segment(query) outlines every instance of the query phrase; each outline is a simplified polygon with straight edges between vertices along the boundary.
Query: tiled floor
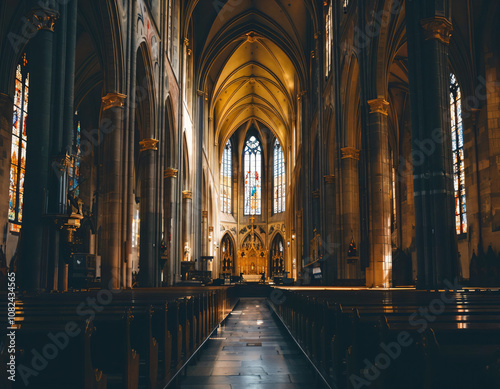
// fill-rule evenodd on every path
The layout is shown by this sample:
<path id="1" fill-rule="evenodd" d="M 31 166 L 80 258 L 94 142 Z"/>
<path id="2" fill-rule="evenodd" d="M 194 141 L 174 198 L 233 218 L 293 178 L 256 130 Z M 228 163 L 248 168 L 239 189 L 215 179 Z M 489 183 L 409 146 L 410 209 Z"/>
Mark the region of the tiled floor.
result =
<path id="1" fill-rule="evenodd" d="M 187 368 L 186 375 L 182 377 L 180 385 L 181 389 L 283 389 L 319 389 L 324 388 L 316 379 L 311 366 L 287 333 L 279 328 L 264 299 L 256 298 L 242 298 L 239 304 L 226 321 L 226 325 L 215 334 L 201 352 L 200 359 Z"/>

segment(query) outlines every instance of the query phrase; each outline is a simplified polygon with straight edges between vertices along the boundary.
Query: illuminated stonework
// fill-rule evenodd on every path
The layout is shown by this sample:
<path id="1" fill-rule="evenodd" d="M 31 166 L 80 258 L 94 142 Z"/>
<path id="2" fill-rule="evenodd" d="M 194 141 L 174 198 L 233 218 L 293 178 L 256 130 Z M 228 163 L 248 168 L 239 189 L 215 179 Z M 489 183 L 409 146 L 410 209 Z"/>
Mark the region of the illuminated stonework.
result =
<path id="1" fill-rule="evenodd" d="M 451 22 L 447 19 L 443 17 L 436 16 L 428 19 L 421 20 L 421 24 L 424 31 L 425 39 L 428 40 L 432 39 L 436 39 L 440 41 L 445 44 L 449 44 L 452 34 L 453 30 L 453 26 Z"/>
<path id="2" fill-rule="evenodd" d="M 49 31 L 54 32 L 55 24 L 59 17 L 59 13 L 53 10 L 45 9 L 33 9 L 30 14 L 28 18 L 29 20 L 37 30 L 45 30 Z"/>
<path id="3" fill-rule="evenodd" d="M 178 170 L 173 168 L 169 168 L 164 171 L 164 178 L 177 178 L 178 172 Z"/>
<path id="4" fill-rule="evenodd" d="M 154 151 L 158 150 L 157 147 L 157 145 L 159 141 L 155 139 L 148 138 L 141 141 L 139 143 L 141 147 L 141 152 L 149 150 L 153 150 Z"/>
<path id="5" fill-rule="evenodd" d="M 359 151 L 358 149 L 351 147 L 346 147 L 341 149 L 342 155 L 342 159 L 350 159 L 359 160 L 360 149 Z"/>
<path id="6" fill-rule="evenodd" d="M 388 116 L 389 102 L 388 102 L 383 98 L 379 98 L 377 99 L 369 100 L 368 103 L 370 107 L 370 113 L 380 113 L 386 116 Z"/>
<path id="7" fill-rule="evenodd" d="M 102 107 L 103 111 L 113 108 L 123 108 L 125 105 L 125 100 L 127 97 L 126 95 L 118 93 L 108 93 L 106 96 L 102 97 L 102 103 L 103 103 Z"/>

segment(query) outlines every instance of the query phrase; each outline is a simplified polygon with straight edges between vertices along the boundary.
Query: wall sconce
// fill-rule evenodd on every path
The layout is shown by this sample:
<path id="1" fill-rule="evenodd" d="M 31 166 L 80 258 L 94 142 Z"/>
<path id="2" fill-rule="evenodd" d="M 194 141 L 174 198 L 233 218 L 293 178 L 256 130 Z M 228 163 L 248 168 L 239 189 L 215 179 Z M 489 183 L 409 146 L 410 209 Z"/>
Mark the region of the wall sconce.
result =
<path id="1" fill-rule="evenodd" d="M 296 236 L 295 237 L 295 233 L 292 233 L 291 239 L 293 240 L 291 241 L 294 241 Z"/>
<path id="2" fill-rule="evenodd" d="M 290 245 L 290 241 L 287 242 L 288 248 Z"/>

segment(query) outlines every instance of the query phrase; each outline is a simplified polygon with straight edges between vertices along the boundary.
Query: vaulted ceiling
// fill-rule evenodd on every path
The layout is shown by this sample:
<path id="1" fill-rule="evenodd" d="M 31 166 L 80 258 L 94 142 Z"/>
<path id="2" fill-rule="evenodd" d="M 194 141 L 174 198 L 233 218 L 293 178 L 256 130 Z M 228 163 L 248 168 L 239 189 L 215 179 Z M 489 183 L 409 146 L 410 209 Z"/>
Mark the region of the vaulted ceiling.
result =
<path id="1" fill-rule="evenodd" d="M 222 145 L 237 129 L 251 121 L 256 121 L 273 131 L 283 144 L 287 144 L 293 125 L 297 109 L 297 96 L 305 86 L 307 33 L 312 29 L 311 10 L 307 1 L 287 0 L 233 0 L 225 2 L 199 1 L 193 12 L 193 27 L 194 39 L 199 41 L 194 47 L 195 59 L 200 76 L 197 84 L 209 94 L 210 114 L 214 121 L 215 139 Z"/>

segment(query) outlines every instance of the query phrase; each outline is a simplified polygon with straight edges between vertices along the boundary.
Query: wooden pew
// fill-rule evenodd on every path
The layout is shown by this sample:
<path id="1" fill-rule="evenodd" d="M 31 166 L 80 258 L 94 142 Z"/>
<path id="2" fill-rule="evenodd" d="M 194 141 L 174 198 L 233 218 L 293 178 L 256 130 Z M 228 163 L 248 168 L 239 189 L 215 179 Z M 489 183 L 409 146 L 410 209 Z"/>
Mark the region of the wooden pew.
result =
<path id="1" fill-rule="evenodd" d="M 27 382 L 29 388 L 46 388 L 63 389 L 70 388 L 93 389 L 107 389 L 107 375 L 101 370 L 96 368 L 95 361 L 92 356 L 91 347 L 92 339 L 95 335 L 95 326 L 91 320 L 70 324 L 52 319 L 52 321 L 37 321 L 23 322 L 16 331 L 17 371 L 16 384 L 11 387 L 24 387 Z M 49 339 L 48 334 L 52 334 Z"/>

